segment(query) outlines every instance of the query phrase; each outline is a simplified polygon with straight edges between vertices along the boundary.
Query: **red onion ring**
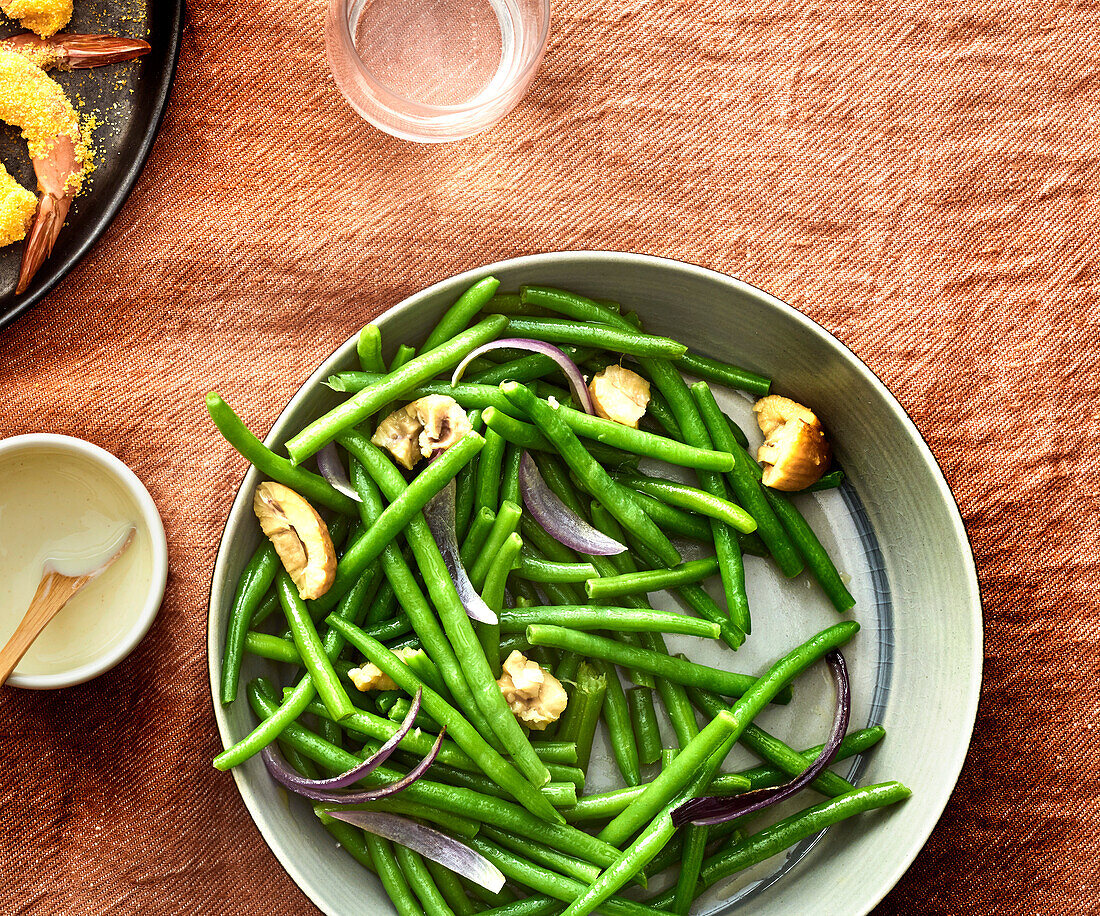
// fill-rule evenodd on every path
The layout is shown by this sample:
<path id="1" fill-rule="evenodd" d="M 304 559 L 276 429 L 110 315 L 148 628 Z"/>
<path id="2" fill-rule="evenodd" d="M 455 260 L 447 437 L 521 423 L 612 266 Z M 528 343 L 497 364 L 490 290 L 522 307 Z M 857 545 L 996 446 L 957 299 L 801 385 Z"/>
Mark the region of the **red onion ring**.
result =
<path id="1" fill-rule="evenodd" d="M 490 862 L 474 850 L 432 828 L 400 816 L 378 812 L 360 811 L 328 811 L 329 816 L 406 847 L 437 863 L 463 877 L 495 893 L 500 891 L 505 882 L 505 876 Z"/>
<path id="2" fill-rule="evenodd" d="M 626 550 L 626 546 L 596 529 L 570 509 L 549 487 L 541 476 L 535 462 L 525 451 L 521 458 L 519 473 L 520 492 L 525 506 L 540 526 L 553 538 L 573 550 L 587 555 L 604 556 L 620 554 Z"/>
<path id="3" fill-rule="evenodd" d="M 424 514 L 462 604 L 470 618 L 478 622 L 494 625 L 498 622 L 498 616 L 484 601 L 473 585 L 461 561 L 455 528 L 455 513 L 456 483 L 454 479 L 425 505 Z"/>
<path id="4" fill-rule="evenodd" d="M 850 681 L 845 661 L 839 650 L 832 650 L 825 657 L 836 684 L 837 702 L 832 730 L 821 752 L 811 765 L 800 774 L 782 786 L 759 789 L 731 797 L 701 797 L 687 801 L 672 812 L 672 823 L 678 828 L 689 822 L 700 827 L 724 823 L 756 812 L 792 797 L 816 779 L 835 757 L 848 727 L 851 709 Z"/>
<path id="5" fill-rule="evenodd" d="M 333 488 L 357 502 L 361 502 L 359 495 L 351 484 L 338 455 L 335 443 L 330 442 L 317 453 L 317 462 L 318 470 Z"/>
<path id="6" fill-rule="evenodd" d="M 595 408 L 580 368 L 564 351 L 554 345 L 541 341 L 524 338 L 501 338 L 476 348 L 459 363 L 452 376 L 451 384 L 455 385 L 462 376 L 467 365 L 481 354 L 495 349 L 515 349 L 528 351 L 549 357 L 563 370 L 573 396 L 584 411 L 589 414 L 595 414 Z"/>
<path id="7" fill-rule="evenodd" d="M 443 727 L 429 753 L 411 770 L 400 779 L 375 788 L 351 792 L 336 792 L 319 790 L 301 785 L 302 779 L 289 765 L 272 745 L 265 747 L 261 753 L 264 761 L 272 777 L 291 791 L 315 801 L 331 804 L 350 805 L 379 800 L 396 794 L 407 788 L 423 776 L 434 762 L 441 748 L 446 732 Z M 361 771 L 361 767 L 356 767 L 355 771 Z"/>

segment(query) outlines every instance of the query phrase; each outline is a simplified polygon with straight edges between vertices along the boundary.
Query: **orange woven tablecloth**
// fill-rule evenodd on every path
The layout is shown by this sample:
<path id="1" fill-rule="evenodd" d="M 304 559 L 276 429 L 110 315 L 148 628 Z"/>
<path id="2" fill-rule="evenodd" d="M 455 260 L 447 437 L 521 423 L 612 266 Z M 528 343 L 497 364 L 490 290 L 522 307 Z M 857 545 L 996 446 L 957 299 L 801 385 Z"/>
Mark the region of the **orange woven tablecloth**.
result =
<path id="1" fill-rule="evenodd" d="M 218 747 L 208 697 L 204 637 L 207 591 L 216 542 L 244 463 L 221 443 L 203 411 L 202 394 L 215 386 L 262 432 L 307 374 L 360 324 L 409 293 L 471 266 L 516 254 L 575 247 L 636 250 L 694 261 L 741 277 L 796 305 L 852 347 L 897 395 L 931 445 L 957 497 L 976 551 L 986 606 L 986 684 L 970 758 L 942 824 L 880 913 L 1099 913 L 1097 752 L 1100 439 L 1097 239 L 1100 234 L 1100 11 L 1094 3 L 1023 0 L 913 2 L 572 0 L 556 1 L 550 47 L 533 90 L 503 125 L 469 142 L 433 147 L 395 141 L 359 121 L 335 90 L 323 62 L 320 0 L 194 0 L 171 111 L 141 184 L 105 239 L 49 299 L 0 335 L 0 435 L 46 430 L 81 435 L 121 456 L 146 482 L 165 516 L 172 558 L 167 600 L 150 636 L 120 668 L 82 687 L 50 694 L 0 689 L 0 914 L 314 913 L 259 838 L 229 778 L 208 765 Z"/>

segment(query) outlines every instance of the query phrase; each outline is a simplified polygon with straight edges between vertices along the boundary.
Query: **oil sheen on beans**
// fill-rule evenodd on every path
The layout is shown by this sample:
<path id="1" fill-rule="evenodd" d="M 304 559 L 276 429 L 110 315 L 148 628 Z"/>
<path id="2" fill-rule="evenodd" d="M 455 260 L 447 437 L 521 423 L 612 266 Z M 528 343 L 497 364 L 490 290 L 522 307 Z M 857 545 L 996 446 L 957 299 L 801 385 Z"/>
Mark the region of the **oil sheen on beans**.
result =
<path id="1" fill-rule="evenodd" d="M 103 467 L 88 459 L 65 452 L 36 449 L 5 454 L 0 460 L 0 644 L 6 642 L 29 606 L 48 560 L 61 573 L 73 575 L 83 572 L 132 524 L 137 530 L 132 545 L 109 570 L 86 586 L 50 622 L 15 669 L 15 675 L 41 675 L 68 672 L 96 660 L 132 631 L 139 617 L 152 576 L 152 554 L 149 534 L 140 522 L 141 514 L 129 493 Z"/>

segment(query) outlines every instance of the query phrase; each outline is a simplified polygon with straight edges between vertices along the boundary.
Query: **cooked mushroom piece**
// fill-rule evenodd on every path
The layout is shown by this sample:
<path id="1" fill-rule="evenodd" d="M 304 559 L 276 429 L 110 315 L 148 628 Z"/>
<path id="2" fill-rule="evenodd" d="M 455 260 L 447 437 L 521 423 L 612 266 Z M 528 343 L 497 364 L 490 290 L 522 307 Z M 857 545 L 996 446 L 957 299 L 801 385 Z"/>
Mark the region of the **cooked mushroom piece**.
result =
<path id="1" fill-rule="evenodd" d="M 828 468 L 831 451 L 818 419 L 808 408 L 790 399 L 771 394 L 755 403 L 754 410 L 765 441 L 758 450 L 757 457 L 763 465 L 763 483 L 771 488 L 788 492 L 801 490 L 819 480 Z"/>
<path id="2" fill-rule="evenodd" d="M 594 375 L 589 384 L 589 389 L 597 415 L 632 428 L 637 428 L 650 400 L 650 383 L 638 374 L 617 364 L 611 364 Z"/>
<path id="3" fill-rule="evenodd" d="M 436 451 L 445 450 L 462 439 L 472 428 L 466 413 L 453 398 L 443 395 L 427 395 L 410 404 L 407 409 L 414 413 L 422 428 L 419 437 L 420 453 L 425 457 L 429 457 Z"/>
<path id="4" fill-rule="evenodd" d="M 498 684 L 511 710 L 518 720 L 533 730 L 542 731 L 559 718 L 566 708 L 568 700 L 566 692 L 558 680 L 534 661 L 527 659 L 520 651 L 513 650 L 503 664 L 503 672 Z"/>
<path id="5" fill-rule="evenodd" d="M 422 427 L 414 411 L 410 413 L 406 407 L 393 412 L 380 423 L 371 438 L 372 443 L 389 451 L 400 465 L 411 470 L 421 456 L 419 437 Z"/>
<path id="6" fill-rule="evenodd" d="M 403 467 L 410 470 L 423 457 L 429 457 L 437 451 L 447 449 L 465 436 L 472 428 L 466 413 L 453 398 L 445 395 L 427 395 L 392 413 L 379 424 L 371 439 L 372 443 L 388 450 Z"/>
<path id="7" fill-rule="evenodd" d="M 288 487 L 272 481 L 260 483 L 255 492 L 253 507 L 264 533 L 272 542 L 281 561 L 303 600 L 315 599 L 324 595 L 333 584 L 337 560 L 335 550 L 325 522 L 305 499 Z"/>
<path id="8" fill-rule="evenodd" d="M 348 677 L 359 691 L 364 692 L 373 690 L 382 691 L 397 690 L 398 686 L 393 680 L 372 662 L 366 662 L 361 667 L 351 668 L 348 672 Z M 407 662 L 410 658 L 422 652 L 422 650 L 413 648 L 397 649 L 395 653 L 402 661 Z"/>

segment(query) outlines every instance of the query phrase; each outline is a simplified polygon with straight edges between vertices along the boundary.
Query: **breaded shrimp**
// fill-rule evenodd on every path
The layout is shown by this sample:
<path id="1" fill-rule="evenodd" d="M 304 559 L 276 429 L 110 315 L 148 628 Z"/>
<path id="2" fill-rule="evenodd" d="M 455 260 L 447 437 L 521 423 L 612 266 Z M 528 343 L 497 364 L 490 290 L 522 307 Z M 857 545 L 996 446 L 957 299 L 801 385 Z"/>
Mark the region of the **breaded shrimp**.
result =
<path id="1" fill-rule="evenodd" d="M 73 0 L 0 0 L 0 9 L 10 18 L 19 20 L 24 27 L 36 33 L 43 38 L 51 36 L 66 26 L 72 17 L 73 9 Z"/>
<path id="2" fill-rule="evenodd" d="M 43 40 L 28 35 L 0 41 L 0 119 L 20 128 L 28 144 L 40 195 L 23 254 L 16 294 L 23 293 L 40 267 L 49 256 L 75 196 L 80 188 L 87 149 L 82 140 L 77 114 L 60 85 L 44 73 L 44 68 L 59 66 L 71 69 L 130 59 L 148 51 L 150 46 L 144 42 L 107 36 L 66 36 Z M 18 240 L 13 231 L 9 242 Z"/>
<path id="3" fill-rule="evenodd" d="M 37 199 L 35 195 L 24 188 L 0 164 L 0 246 L 6 245 L 21 241 L 25 238 L 27 229 L 37 208 Z"/>

